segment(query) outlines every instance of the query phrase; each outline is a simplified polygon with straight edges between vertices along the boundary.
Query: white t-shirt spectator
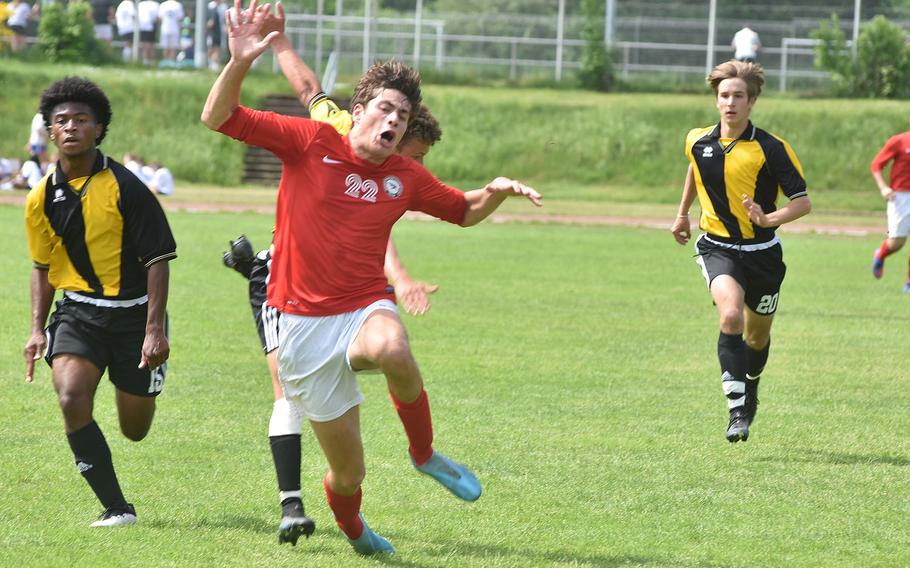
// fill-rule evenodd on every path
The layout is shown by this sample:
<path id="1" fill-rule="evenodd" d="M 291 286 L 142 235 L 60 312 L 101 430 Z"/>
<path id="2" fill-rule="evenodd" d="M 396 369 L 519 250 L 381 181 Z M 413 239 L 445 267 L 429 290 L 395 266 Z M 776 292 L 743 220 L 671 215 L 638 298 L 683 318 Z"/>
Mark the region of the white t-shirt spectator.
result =
<path id="1" fill-rule="evenodd" d="M 132 34 L 135 28 L 134 24 L 135 18 L 135 7 L 132 0 L 123 0 L 118 6 L 115 12 L 115 17 L 118 35 Z"/>
<path id="2" fill-rule="evenodd" d="M 139 19 L 139 27 L 140 31 L 147 32 L 155 30 L 155 24 L 158 18 L 159 3 L 154 0 L 143 0 L 138 3 Z"/>
<path id="3" fill-rule="evenodd" d="M 174 191 L 174 181 L 171 173 L 166 167 L 160 167 L 155 172 L 149 186 L 152 191 L 162 195 L 172 195 Z"/>
<path id="4" fill-rule="evenodd" d="M 175 37 L 179 37 L 180 29 L 180 23 L 185 14 L 182 4 L 176 0 L 166 0 L 159 6 L 158 16 L 161 23 L 160 31 L 162 35 L 171 35 Z"/>
<path id="5" fill-rule="evenodd" d="M 31 11 L 31 7 L 23 1 L 15 7 L 12 13 L 7 20 L 7 26 L 17 26 L 26 27 L 28 23 L 28 19 Z"/>
<path id="6" fill-rule="evenodd" d="M 32 118 L 30 135 L 28 143 L 30 147 L 30 151 L 35 154 L 38 154 L 46 150 L 47 142 L 47 132 L 42 114 L 39 112 Z"/>
<path id="7" fill-rule="evenodd" d="M 25 181 L 29 188 L 35 187 L 45 175 L 39 164 L 32 160 L 29 160 L 24 162 L 19 172 L 21 176 Z"/>
<path id="8" fill-rule="evenodd" d="M 731 45 L 735 49 L 734 58 L 740 61 L 749 60 L 754 61 L 757 57 L 757 52 L 761 45 L 758 34 L 748 27 L 744 27 L 734 35 Z"/>

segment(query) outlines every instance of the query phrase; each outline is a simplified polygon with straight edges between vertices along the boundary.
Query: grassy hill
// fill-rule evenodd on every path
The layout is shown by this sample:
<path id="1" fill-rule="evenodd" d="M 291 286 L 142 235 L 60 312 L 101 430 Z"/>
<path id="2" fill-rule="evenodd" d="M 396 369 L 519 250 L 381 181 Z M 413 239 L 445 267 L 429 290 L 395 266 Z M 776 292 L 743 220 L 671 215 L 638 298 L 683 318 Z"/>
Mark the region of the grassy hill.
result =
<path id="1" fill-rule="evenodd" d="M 687 130 L 714 122 L 717 116 L 711 95 L 598 94 L 582 91 L 425 85 L 425 100 L 443 125 L 444 137 L 427 159 L 427 166 L 442 179 L 466 188 L 503 174 L 534 183 L 550 197 L 576 201 L 672 203 L 677 200 L 686 165 L 682 149 Z M 30 65 L 6 60 L 0 72 L 0 112 L 4 118 L 0 128 L 0 155 L 19 155 L 27 138 L 29 121 L 41 92 L 51 81 L 67 74 L 80 74 L 96 80 L 110 94 L 115 118 L 103 149 L 116 157 L 128 150 L 168 165 L 179 180 L 227 186 L 239 184 L 243 146 L 204 128 L 197 119 L 215 75 L 210 72 L 185 72 Z M 830 209 L 880 210 L 881 203 L 868 171 L 869 162 L 888 136 L 907 128 L 905 104 L 896 101 L 799 99 L 768 94 L 761 98 L 752 115 L 758 125 L 787 139 L 800 156 L 816 205 Z M 245 83 L 243 103 L 255 106 L 267 92 L 291 92 L 280 75 L 271 75 L 266 64 Z M 336 94 L 347 96 L 349 83 Z"/>

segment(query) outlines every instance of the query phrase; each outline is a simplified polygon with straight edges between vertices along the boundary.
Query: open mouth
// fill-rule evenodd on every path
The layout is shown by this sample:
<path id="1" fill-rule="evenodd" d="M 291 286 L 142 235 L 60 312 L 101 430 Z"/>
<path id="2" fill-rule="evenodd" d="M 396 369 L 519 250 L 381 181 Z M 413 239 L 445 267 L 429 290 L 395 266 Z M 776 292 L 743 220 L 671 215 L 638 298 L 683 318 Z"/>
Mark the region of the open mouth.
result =
<path id="1" fill-rule="evenodd" d="M 390 143 L 393 142 L 395 137 L 393 132 L 389 130 L 385 130 L 387 131 L 383 131 L 380 135 L 380 138 L 385 141 Z"/>

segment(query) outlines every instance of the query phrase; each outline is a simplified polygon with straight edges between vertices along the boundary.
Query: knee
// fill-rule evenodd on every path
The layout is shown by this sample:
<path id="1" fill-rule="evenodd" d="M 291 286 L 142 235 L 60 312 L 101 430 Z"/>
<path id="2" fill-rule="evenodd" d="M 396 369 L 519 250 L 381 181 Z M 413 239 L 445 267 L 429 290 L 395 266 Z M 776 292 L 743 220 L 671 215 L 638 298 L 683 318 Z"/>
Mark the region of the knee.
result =
<path id="1" fill-rule="evenodd" d="M 332 471 L 332 484 L 335 492 L 346 495 L 353 495 L 361 485 L 365 477 L 365 471 L 363 467 L 354 467 L 339 471 Z"/>
<path id="2" fill-rule="evenodd" d="M 143 440 L 147 435 L 150 429 L 150 425 L 133 425 L 121 424 L 121 432 L 129 440 L 136 442 Z"/>
<path id="3" fill-rule="evenodd" d="M 723 332 L 732 334 L 741 333 L 743 328 L 744 322 L 742 310 L 738 308 L 728 308 L 720 311 L 720 327 Z"/>
<path id="4" fill-rule="evenodd" d="M 381 367 L 392 366 L 396 366 L 410 362 L 412 358 L 408 337 L 405 332 L 401 330 L 388 333 L 377 339 L 375 344 L 376 354 L 376 359 L 379 363 Z"/>
<path id="5" fill-rule="evenodd" d="M 58 402 L 65 417 L 72 417 L 84 414 L 90 415 L 92 411 L 92 396 L 88 393 L 79 390 L 67 389 L 63 389 L 58 392 Z"/>

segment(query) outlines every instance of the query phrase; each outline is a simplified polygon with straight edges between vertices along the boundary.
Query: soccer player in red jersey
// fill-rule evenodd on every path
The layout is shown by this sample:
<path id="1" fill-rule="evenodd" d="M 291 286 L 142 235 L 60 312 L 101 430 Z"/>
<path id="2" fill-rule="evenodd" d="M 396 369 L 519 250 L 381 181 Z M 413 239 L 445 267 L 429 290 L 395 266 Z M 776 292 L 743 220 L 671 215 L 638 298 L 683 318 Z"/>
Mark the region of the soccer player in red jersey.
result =
<path id="1" fill-rule="evenodd" d="M 393 224 L 407 210 L 421 211 L 461 226 L 475 225 L 491 214 L 509 195 L 520 195 L 540 206 L 540 193 L 511 178 L 496 178 L 482 188 L 464 193 L 442 183 L 415 161 L 394 154 L 410 118 L 421 102 L 419 73 L 397 62 L 374 64 L 359 81 L 351 105 L 354 124 L 348 136 L 342 137 L 328 124 L 251 110 L 239 105 L 240 87 L 253 61 L 267 49 L 277 32 L 258 38 L 269 7 L 253 0 L 246 15 L 235 0 L 236 23 L 227 17 L 231 58 L 214 84 L 201 119 L 211 129 L 272 151 L 284 162 L 276 207 L 275 251 L 267 301 L 282 312 L 279 333 L 279 376 L 293 411 L 308 419 L 330 465 L 323 484 L 337 523 L 358 554 L 394 553 L 392 545 L 363 522 L 360 507 L 365 469 L 358 410 L 362 399 L 355 373 L 372 370 L 383 372 L 409 441 L 409 453 L 416 468 L 435 479 L 460 498 L 471 501 L 480 497 L 482 487 L 469 469 L 435 451 L 428 398 L 383 271 L 386 244 Z"/>
<path id="2" fill-rule="evenodd" d="M 891 137 L 872 161 L 870 169 L 882 196 L 887 202 L 888 236 L 874 254 L 872 269 L 873 275 L 877 280 L 882 277 L 885 258 L 901 249 L 910 233 L 910 130 Z M 886 183 L 882 172 L 889 162 L 893 162 L 889 177 L 890 183 Z M 903 288 L 903 292 L 910 292 L 910 270 Z"/>

